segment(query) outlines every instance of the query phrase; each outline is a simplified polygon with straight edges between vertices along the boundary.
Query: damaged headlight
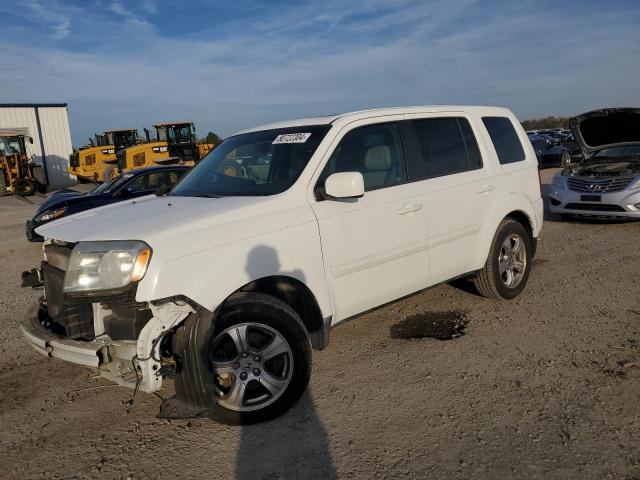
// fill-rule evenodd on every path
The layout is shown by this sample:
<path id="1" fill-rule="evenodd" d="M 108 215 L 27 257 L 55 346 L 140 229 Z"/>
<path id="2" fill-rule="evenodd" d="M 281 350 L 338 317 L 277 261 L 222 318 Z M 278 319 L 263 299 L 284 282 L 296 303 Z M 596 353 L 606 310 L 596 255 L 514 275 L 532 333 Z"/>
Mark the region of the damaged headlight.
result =
<path id="1" fill-rule="evenodd" d="M 152 253 L 151 249 L 146 243 L 139 241 L 90 241 L 86 242 L 79 242 L 73 249 L 64 282 L 64 292 L 84 292 L 117 289 L 142 279 L 145 273 Z"/>

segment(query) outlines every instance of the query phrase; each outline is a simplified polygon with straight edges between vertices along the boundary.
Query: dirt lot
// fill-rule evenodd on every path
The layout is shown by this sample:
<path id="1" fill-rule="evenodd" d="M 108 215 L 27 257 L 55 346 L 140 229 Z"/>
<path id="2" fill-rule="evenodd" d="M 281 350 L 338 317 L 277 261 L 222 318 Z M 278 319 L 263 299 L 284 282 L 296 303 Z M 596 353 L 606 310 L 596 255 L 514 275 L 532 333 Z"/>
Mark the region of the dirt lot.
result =
<path id="1" fill-rule="evenodd" d="M 546 222 L 529 285 L 522 298 L 505 304 L 475 296 L 465 283 L 436 287 L 335 328 L 328 349 L 314 353 L 313 374 L 308 394 L 287 415 L 269 423 L 243 428 L 218 425 L 209 420 L 169 421 L 156 419 L 160 398 L 138 393 L 132 406 L 127 404 L 133 392 L 90 377 L 84 368 L 42 357 L 30 350 L 19 331 L 20 318 L 41 293 L 18 288 L 20 272 L 39 263 L 41 246 L 26 242 L 22 224 L 35 207 L 13 198 L 0 199 L 0 303 L 1 309 L 0 350 L 0 478 L 174 478 L 432 478 L 511 478 L 640 479 L 640 223 L 565 222 L 550 217 Z M 466 334 L 452 340 L 406 340 L 390 334 L 392 327 L 414 313 L 449 311 L 467 315 Z M 170 396 L 170 384 L 159 395 Z M 548 181 L 552 171 L 545 171 L 542 177 Z"/>

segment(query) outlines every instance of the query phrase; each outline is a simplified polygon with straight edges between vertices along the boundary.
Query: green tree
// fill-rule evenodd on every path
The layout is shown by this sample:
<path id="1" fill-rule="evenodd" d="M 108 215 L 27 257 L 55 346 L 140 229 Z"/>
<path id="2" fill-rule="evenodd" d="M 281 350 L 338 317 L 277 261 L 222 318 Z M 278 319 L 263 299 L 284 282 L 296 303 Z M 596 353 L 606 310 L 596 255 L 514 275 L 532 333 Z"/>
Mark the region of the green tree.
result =
<path id="1" fill-rule="evenodd" d="M 209 131 L 204 139 L 205 143 L 210 143 L 215 145 L 219 144 L 222 140 L 216 133 Z"/>
<path id="2" fill-rule="evenodd" d="M 526 120 L 522 122 L 522 125 L 525 130 L 533 130 L 553 128 L 568 128 L 569 122 L 569 117 L 562 117 L 548 116 L 542 118 Z"/>

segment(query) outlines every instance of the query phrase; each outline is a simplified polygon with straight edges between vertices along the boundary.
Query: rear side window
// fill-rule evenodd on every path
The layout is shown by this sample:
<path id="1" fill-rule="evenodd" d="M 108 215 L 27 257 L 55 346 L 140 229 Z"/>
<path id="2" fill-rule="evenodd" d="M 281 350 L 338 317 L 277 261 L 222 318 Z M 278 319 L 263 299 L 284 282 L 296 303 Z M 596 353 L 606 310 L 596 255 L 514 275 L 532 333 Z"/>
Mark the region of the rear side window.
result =
<path id="1" fill-rule="evenodd" d="M 483 117 L 483 122 L 488 131 L 495 148 L 500 164 L 509 164 L 525 160 L 525 154 L 517 134 L 510 120 L 505 117 Z"/>
<path id="2" fill-rule="evenodd" d="M 450 117 L 432 118 L 412 121 L 422 159 L 419 169 L 418 175 L 423 178 L 437 177 L 482 168 L 482 159 L 472 130 L 466 118 Z"/>

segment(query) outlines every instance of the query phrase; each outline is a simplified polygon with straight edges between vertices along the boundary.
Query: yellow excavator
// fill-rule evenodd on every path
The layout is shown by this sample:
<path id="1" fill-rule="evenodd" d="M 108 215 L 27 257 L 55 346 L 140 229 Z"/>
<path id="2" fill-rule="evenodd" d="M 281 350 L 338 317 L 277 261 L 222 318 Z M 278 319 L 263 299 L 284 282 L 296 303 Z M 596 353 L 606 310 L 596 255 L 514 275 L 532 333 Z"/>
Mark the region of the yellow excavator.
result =
<path id="1" fill-rule="evenodd" d="M 103 135 L 95 134 L 95 144 L 92 138 L 89 144 L 79 148 L 79 149 L 71 154 L 70 159 L 69 173 L 76 176 L 80 182 L 102 182 L 113 177 L 114 173 L 117 168 L 116 159 L 116 154 L 121 150 L 135 145 L 139 142 L 138 137 L 138 133 L 136 129 L 118 129 L 106 131 Z"/>
<path id="2" fill-rule="evenodd" d="M 27 129 L 0 129 L 0 196 L 5 196 L 14 193 L 20 196 L 29 196 L 34 195 L 36 191 L 43 193 L 46 191 L 46 184 L 37 179 L 34 170 L 36 167 L 27 154 L 26 142 L 33 143 L 33 139 L 29 135 Z"/>
<path id="3" fill-rule="evenodd" d="M 177 163 L 189 165 L 194 165 L 214 148 L 216 144 L 206 143 L 197 143 L 194 124 L 190 121 L 177 121 L 175 122 L 165 122 L 154 125 L 156 132 L 156 138 L 152 139 L 149 131 L 145 127 L 146 142 L 132 146 L 117 152 L 115 161 L 109 160 L 108 163 L 117 163 L 117 171 L 113 172 L 114 176 L 125 172 L 131 169 L 149 166 L 156 164 L 166 164 Z"/>

